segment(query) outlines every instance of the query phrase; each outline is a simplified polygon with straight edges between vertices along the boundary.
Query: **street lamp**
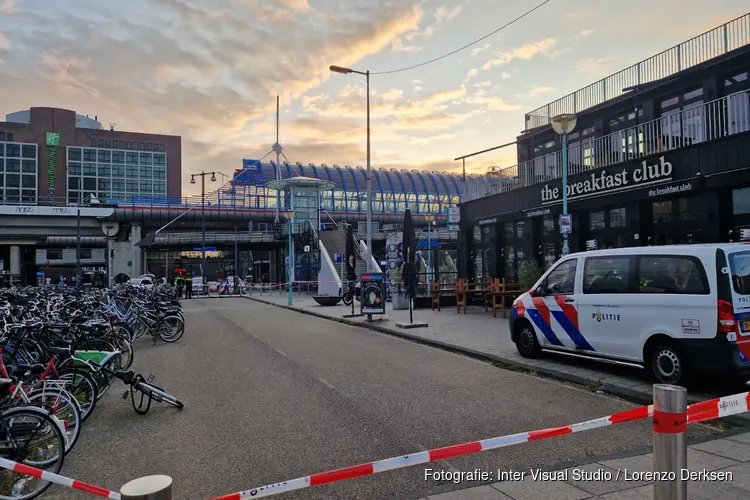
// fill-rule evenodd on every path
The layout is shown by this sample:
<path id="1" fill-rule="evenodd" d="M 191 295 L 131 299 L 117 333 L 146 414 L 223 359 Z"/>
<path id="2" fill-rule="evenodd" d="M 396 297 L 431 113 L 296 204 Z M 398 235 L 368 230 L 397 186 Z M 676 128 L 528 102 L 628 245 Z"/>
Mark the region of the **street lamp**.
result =
<path id="1" fill-rule="evenodd" d="M 342 74 L 349 74 L 353 73 L 366 76 L 366 103 L 367 125 L 367 179 L 366 177 L 367 201 L 366 221 L 367 227 L 366 233 L 367 253 L 367 271 L 372 273 L 372 237 L 371 233 L 372 217 L 372 194 L 371 169 L 370 110 L 370 71 L 363 72 L 339 66 L 332 65 L 328 68 L 332 72 Z"/>
<path id="2" fill-rule="evenodd" d="M 189 207 L 188 209 L 181 213 L 176 217 L 160 228 L 154 232 L 154 239 L 162 231 L 181 218 L 188 213 L 193 210 L 194 207 Z M 165 279 L 168 280 L 170 274 L 168 270 L 169 264 L 169 248 L 165 248 Z"/>
<path id="3" fill-rule="evenodd" d="M 293 250 L 292 225 L 294 212 L 290 210 L 283 213 L 288 222 L 288 248 L 287 257 L 288 261 L 287 268 L 288 296 L 288 305 L 293 306 L 293 300 L 292 267 L 294 265 L 293 260 Z"/>
<path id="4" fill-rule="evenodd" d="M 203 286 L 206 286 L 204 275 L 205 262 L 206 258 L 205 235 L 205 175 L 211 175 L 210 182 L 216 182 L 216 172 L 206 172 L 202 171 L 199 173 L 191 174 L 190 184 L 196 184 L 195 176 L 201 176 L 201 209 L 202 243 L 201 248 L 202 252 L 202 256 L 200 272 L 202 280 Z"/>
<path id="5" fill-rule="evenodd" d="M 567 135 L 571 133 L 575 128 L 577 121 L 576 116 L 571 114 L 562 114 L 552 118 L 551 125 L 554 131 L 558 134 L 562 136 L 562 188 L 563 202 L 561 219 L 560 224 L 564 239 L 562 253 L 564 255 L 569 255 L 569 247 L 568 240 L 570 224 L 570 216 L 568 213 L 568 188 L 567 184 L 568 166 L 568 158 Z"/>

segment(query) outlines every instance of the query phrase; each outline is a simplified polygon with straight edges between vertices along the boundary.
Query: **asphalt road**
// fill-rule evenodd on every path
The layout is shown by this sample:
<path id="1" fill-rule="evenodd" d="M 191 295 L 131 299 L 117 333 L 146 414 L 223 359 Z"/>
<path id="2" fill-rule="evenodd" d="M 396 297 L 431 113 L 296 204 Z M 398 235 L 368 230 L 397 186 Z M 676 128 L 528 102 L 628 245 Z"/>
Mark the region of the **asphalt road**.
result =
<path id="1" fill-rule="evenodd" d="M 629 408 L 631 404 L 571 386 L 505 370 L 461 356 L 369 331 L 238 298 L 185 301 L 188 329 L 178 344 L 156 344 L 142 338 L 137 341 L 134 370 L 156 376 L 154 382 L 180 398 L 187 405 L 183 411 L 156 405 L 147 416 L 137 416 L 117 385 L 102 401 L 85 427 L 76 450 L 66 459 L 63 474 L 116 490 L 129 479 L 152 474 L 168 474 L 175 479 L 174 499 L 202 499 L 332 469 L 451 444 L 586 420 Z M 587 463 L 599 457 L 647 451 L 652 442 L 648 422 L 637 422 L 456 458 L 426 467 L 465 471 L 551 467 Z M 279 499 L 411 499 L 469 486 L 424 481 L 424 465 L 280 495 Z M 46 498 L 90 498 L 85 495 L 55 487 Z M 691 426 L 691 436 L 715 432 L 707 427 Z"/>

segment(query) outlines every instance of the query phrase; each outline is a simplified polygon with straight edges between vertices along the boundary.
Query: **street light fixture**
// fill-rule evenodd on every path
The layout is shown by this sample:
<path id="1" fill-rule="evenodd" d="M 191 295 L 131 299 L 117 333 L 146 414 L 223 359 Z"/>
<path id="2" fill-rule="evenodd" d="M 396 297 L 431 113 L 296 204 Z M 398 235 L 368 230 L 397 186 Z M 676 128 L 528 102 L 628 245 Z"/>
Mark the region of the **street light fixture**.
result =
<path id="1" fill-rule="evenodd" d="M 286 210 L 284 215 L 288 222 L 288 246 L 287 257 L 288 261 L 287 268 L 288 300 L 288 305 L 293 306 L 293 300 L 292 267 L 294 265 L 293 258 L 293 241 L 292 234 L 293 230 L 292 227 L 294 212 L 290 210 Z"/>
<path id="2" fill-rule="evenodd" d="M 372 193 L 371 170 L 370 106 L 370 71 L 363 72 L 348 68 L 332 65 L 328 68 L 332 73 L 347 74 L 355 73 L 366 77 L 366 104 L 367 126 L 367 179 L 366 177 L 367 201 L 366 221 L 367 227 L 366 232 L 367 254 L 367 271 L 372 273 L 372 236 L 371 232 L 372 220 Z"/>
<path id="3" fill-rule="evenodd" d="M 205 237 L 205 175 L 211 175 L 210 182 L 216 182 L 216 172 L 208 172 L 202 171 L 198 173 L 191 174 L 190 184 L 196 184 L 196 176 L 201 176 L 201 213 L 202 241 L 201 249 L 202 253 L 202 256 L 200 272 L 204 288 L 206 285 L 204 274 L 206 256 Z"/>
<path id="4" fill-rule="evenodd" d="M 551 118 L 551 126 L 556 133 L 562 136 L 562 186 L 563 202 L 561 219 L 560 224 L 564 239 L 562 253 L 564 255 L 569 255 L 569 247 L 568 240 L 569 232 L 568 230 L 571 226 L 570 216 L 568 213 L 568 188 L 567 184 L 568 166 L 568 157 L 567 136 L 574 130 L 577 123 L 577 117 L 572 114 L 562 114 Z"/>
<path id="5" fill-rule="evenodd" d="M 432 252 L 431 243 L 431 227 L 436 219 L 436 216 L 432 214 L 424 215 L 424 218 L 428 225 L 428 229 L 427 234 L 428 234 L 427 263 L 428 271 L 426 279 L 427 283 L 427 289 L 430 290 L 431 278 L 432 274 L 431 265 L 431 256 Z"/>

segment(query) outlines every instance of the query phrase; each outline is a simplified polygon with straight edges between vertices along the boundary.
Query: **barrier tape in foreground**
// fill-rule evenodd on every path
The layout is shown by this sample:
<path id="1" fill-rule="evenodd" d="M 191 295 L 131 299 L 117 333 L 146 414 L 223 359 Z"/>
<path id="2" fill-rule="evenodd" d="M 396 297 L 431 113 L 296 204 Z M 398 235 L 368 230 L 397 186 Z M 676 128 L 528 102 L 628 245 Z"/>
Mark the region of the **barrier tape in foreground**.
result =
<path id="1" fill-rule="evenodd" d="M 490 450 L 528 442 L 537 441 L 623 423 L 646 419 L 653 416 L 655 428 L 663 428 L 662 432 L 676 432 L 671 428 L 677 426 L 681 432 L 686 425 L 683 415 L 680 419 L 672 414 L 654 411 L 653 405 L 634 408 L 607 416 L 570 425 L 531 431 L 449 446 L 329 471 L 213 498 L 209 500 L 234 500 L 246 498 L 258 498 L 368 475 Z M 750 391 L 696 403 L 688 406 L 687 423 L 697 423 L 747 412 L 750 408 Z M 120 493 L 5 459 L 0 457 L 0 467 L 39 479 L 114 500 L 121 500 Z"/>
<path id="2" fill-rule="evenodd" d="M 315 474 L 213 498 L 210 500 L 236 500 L 246 498 L 258 498 L 344 480 L 455 457 L 462 456 L 533 441 L 537 441 L 617 424 L 646 419 L 654 414 L 653 405 L 635 408 L 603 417 L 571 425 L 526 432 L 444 447 Z M 688 406 L 688 423 L 696 423 L 746 412 L 750 409 L 750 392 L 747 392 L 701 402 Z"/>
<path id="3" fill-rule="evenodd" d="M 15 462 L 0 457 L 0 467 L 28 476 L 88 493 L 98 496 L 118 500 L 122 499 L 120 493 L 108 490 L 104 488 L 69 478 L 63 476 Z"/>

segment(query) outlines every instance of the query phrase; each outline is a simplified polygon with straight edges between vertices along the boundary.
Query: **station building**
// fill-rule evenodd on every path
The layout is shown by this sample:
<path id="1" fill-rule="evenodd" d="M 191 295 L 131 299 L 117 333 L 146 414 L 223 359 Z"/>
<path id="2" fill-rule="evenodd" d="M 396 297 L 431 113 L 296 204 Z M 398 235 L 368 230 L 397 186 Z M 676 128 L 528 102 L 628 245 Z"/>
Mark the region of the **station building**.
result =
<path id="1" fill-rule="evenodd" d="M 490 187 L 491 195 L 461 203 L 459 274 L 467 278 L 496 277 L 515 279 L 520 262 L 533 258 L 546 268 L 560 258 L 563 240 L 558 219 L 562 211 L 562 137 L 551 128 L 551 118 L 561 114 L 575 114 L 578 124 L 567 137 L 568 193 L 568 212 L 572 215 L 571 252 L 594 248 L 737 241 L 742 228 L 750 228 L 750 13 L 526 114 L 524 132 L 517 139 L 518 164 L 499 171 Z"/>

